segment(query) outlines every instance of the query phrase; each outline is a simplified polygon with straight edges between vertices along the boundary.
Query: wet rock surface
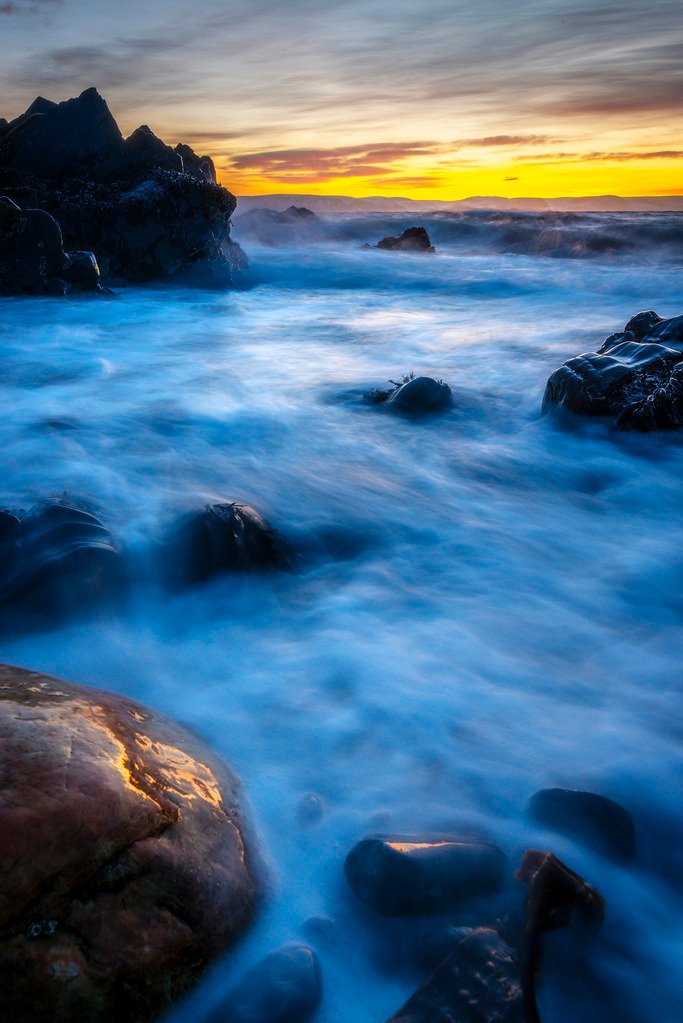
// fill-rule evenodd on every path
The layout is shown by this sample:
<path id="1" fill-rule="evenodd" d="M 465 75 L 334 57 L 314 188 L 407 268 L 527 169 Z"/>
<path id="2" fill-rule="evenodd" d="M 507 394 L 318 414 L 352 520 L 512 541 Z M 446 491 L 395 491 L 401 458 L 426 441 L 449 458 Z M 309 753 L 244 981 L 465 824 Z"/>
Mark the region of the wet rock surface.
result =
<path id="1" fill-rule="evenodd" d="M 66 617 L 77 611 L 91 611 L 120 597 L 125 585 L 125 572 L 121 553 L 111 533 L 95 515 L 63 502 L 51 501 L 37 506 L 27 513 L 0 512 L 0 626 L 26 624 L 33 620 L 53 622 Z"/>
<path id="2" fill-rule="evenodd" d="M 429 979 L 391 1019 L 388 1023 L 430 1023 L 456 1021 L 460 1023 L 522 1023 L 522 997 L 519 964 L 515 953 L 495 930 L 487 928 L 476 928 L 459 942 L 453 951 L 439 966 Z"/>
<path id="3" fill-rule="evenodd" d="M 290 552 L 284 539 L 251 506 L 236 502 L 225 502 L 208 505 L 201 511 L 185 517 L 170 533 L 163 547 L 163 572 L 168 583 L 175 586 L 185 586 L 205 581 L 214 576 L 228 572 L 243 572 L 286 568 L 289 564 Z"/>
<path id="4" fill-rule="evenodd" d="M 557 831 L 574 837 L 607 856 L 622 861 L 632 861 L 636 852 L 635 827 L 631 814 L 618 803 L 604 796 L 590 792 L 557 788 L 542 789 L 532 797 L 529 804 L 529 812 L 534 819 Z"/>
<path id="5" fill-rule="evenodd" d="M 385 250 L 431 253 L 435 253 L 435 249 L 431 242 L 427 230 L 421 226 L 406 228 L 399 236 L 388 236 L 382 239 L 377 243 L 376 248 Z"/>
<path id="6" fill-rule="evenodd" d="M 205 1023 L 306 1023 L 312 1016 L 320 1001 L 322 993 L 321 973 L 317 957 L 314 951 L 306 945 L 294 944 L 284 946 L 271 953 L 249 970 L 240 983 L 210 1016 Z"/>
<path id="7" fill-rule="evenodd" d="M 138 282 L 170 277 L 192 269 L 197 283 L 230 285 L 245 267 L 246 257 L 230 237 L 230 219 L 237 203 L 234 195 L 215 183 L 215 170 L 209 157 L 200 157 L 182 143 L 173 149 L 158 139 L 147 125 L 140 126 L 129 138 L 124 139 L 103 98 L 92 88 L 75 98 L 59 104 L 40 98 L 0 133 L 0 191 L 26 212 L 48 214 L 59 224 L 68 250 L 93 252 L 104 278 Z"/>
<path id="8" fill-rule="evenodd" d="M 0 1011 L 3 1019 L 41 1023 L 107 1023 L 152 1020 L 192 984 L 207 964 L 232 944 L 246 928 L 253 914 L 257 893 L 252 851 L 246 843 L 238 783 L 228 768 L 194 736 L 155 712 L 114 694 L 89 689 L 16 667 L 0 667 L 0 737 L 3 753 L 0 783 Z"/>
<path id="9" fill-rule="evenodd" d="M 408 374 L 400 381 L 389 381 L 394 386 L 390 389 L 378 389 L 366 395 L 366 400 L 373 404 L 379 405 L 392 411 L 412 416 L 428 415 L 443 412 L 452 407 L 453 399 L 451 388 L 444 382 L 430 377 Z"/>
<path id="10" fill-rule="evenodd" d="M 582 355 L 570 360 L 552 374 L 548 381 L 543 401 L 543 412 L 560 407 L 582 415 L 612 417 L 617 428 L 646 431 L 661 429 L 678 429 L 683 422 L 683 316 L 664 320 L 651 310 L 637 314 L 629 321 L 623 331 L 610 336 L 596 352 Z"/>
<path id="11" fill-rule="evenodd" d="M 375 912 L 386 916 L 415 915 L 445 911 L 474 896 L 496 891 L 501 885 L 506 859 L 502 851 L 493 843 L 450 835 L 421 836 L 417 835 L 389 836 L 381 835 L 362 839 L 348 854 L 344 866 L 347 881 L 357 898 Z"/>

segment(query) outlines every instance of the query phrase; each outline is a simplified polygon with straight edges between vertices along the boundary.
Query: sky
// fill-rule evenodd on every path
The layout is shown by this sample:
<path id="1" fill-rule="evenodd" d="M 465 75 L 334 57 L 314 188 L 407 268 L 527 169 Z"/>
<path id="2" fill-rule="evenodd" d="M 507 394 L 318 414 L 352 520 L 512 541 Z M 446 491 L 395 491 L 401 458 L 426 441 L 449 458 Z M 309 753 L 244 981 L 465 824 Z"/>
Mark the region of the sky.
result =
<path id="1" fill-rule="evenodd" d="M 290 193 L 403 196 L 443 200 L 474 196 L 683 195 L 683 8 L 679 0 L 435 0 L 61 0 L 0 0 L 0 116 L 15 117 L 39 94 L 61 101 L 93 85 L 103 94 L 125 135 L 144 122 L 169 143 L 184 141 L 215 158 L 220 181 L 237 194 Z"/>

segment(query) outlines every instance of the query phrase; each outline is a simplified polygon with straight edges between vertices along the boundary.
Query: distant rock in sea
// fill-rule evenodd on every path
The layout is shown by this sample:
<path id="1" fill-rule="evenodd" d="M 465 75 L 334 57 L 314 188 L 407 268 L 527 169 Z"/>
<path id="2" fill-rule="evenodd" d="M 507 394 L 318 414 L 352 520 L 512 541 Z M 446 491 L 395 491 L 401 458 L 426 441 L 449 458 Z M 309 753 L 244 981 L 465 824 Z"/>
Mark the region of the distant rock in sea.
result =
<path id="1" fill-rule="evenodd" d="M 404 376 L 401 381 L 389 381 L 393 387 L 389 389 L 377 389 L 366 395 L 366 400 L 373 404 L 380 405 L 394 412 L 404 413 L 409 416 L 422 416 L 446 411 L 453 405 L 453 397 L 451 389 L 444 381 L 424 376 L 416 376 L 411 373 Z"/>
<path id="2" fill-rule="evenodd" d="M 257 207 L 249 210 L 243 214 L 238 211 L 234 219 L 235 230 L 242 240 L 248 240 L 272 247 L 278 247 L 284 245 L 317 243 L 336 240 L 339 235 L 338 230 L 306 207 L 291 206 L 283 211 Z"/>
<path id="3" fill-rule="evenodd" d="M 427 230 L 421 226 L 407 228 L 400 236 L 388 236 L 382 239 L 377 243 L 376 248 L 386 250 L 433 253 L 435 249 L 431 242 Z"/>
<path id="4" fill-rule="evenodd" d="M 543 401 L 543 412 L 559 407 L 582 415 L 611 417 L 618 428 L 644 431 L 681 428 L 683 421 L 683 315 L 665 320 L 653 311 L 640 312 L 628 322 L 622 332 L 610 335 L 596 352 L 581 355 L 570 360 L 552 374 L 548 381 Z"/>
<path id="5" fill-rule="evenodd" d="M 216 183 L 215 169 L 209 156 L 197 156 L 189 146 L 180 144 L 173 148 L 162 142 L 145 124 L 124 139 L 106 103 L 94 87 L 77 97 L 58 104 L 38 96 L 25 113 L 0 126 L 0 192 L 24 212 L 40 210 L 54 218 L 60 226 L 66 249 L 91 252 L 105 280 L 138 283 L 190 272 L 195 283 L 230 284 L 246 264 L 246 256 L 230 238 L 231 217 L 236 205 L 235 196 Z M 60 293 L 52 281 L 63 279 L 55 272 L 26 274 L 16 270 L 15 246 L 0 223 L 5 242 L 0 263 L 0 287 L 4 293 Z M 41 251 L 37 241 L 34 254 L 39 263 Z M 75 286 L 70 280 L 62 293 Z"/>

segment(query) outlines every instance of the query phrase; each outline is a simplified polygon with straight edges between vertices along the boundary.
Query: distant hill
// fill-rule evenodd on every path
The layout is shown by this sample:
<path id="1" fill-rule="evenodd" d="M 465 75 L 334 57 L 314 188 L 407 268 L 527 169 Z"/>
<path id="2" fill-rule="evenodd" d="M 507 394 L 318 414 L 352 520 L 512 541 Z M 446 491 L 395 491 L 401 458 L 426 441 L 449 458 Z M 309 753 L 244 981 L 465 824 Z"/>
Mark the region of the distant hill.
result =
<path id="1" fill-rule="evenodd" d="M 535 198 L 531 197 L 512 199 L 495 196 L 478 196 L 460 200 L 416 200 L 408 198 L 380 197 L 319 196 L 303 194 L 268 194 L 252 196 L 239 196 L 237 214 L 261 207 L 282 212 L 292 206 L 302 206 L 317 213 L 367 213 L 372 212 L 429 213 L 441 210 L 461 210 L 488 209 L 536 212 L 550 211 L 567 212 L 683 212 L 683 195 L 671 196 L 622 197 L 611 195 L 581 197 Z"/>

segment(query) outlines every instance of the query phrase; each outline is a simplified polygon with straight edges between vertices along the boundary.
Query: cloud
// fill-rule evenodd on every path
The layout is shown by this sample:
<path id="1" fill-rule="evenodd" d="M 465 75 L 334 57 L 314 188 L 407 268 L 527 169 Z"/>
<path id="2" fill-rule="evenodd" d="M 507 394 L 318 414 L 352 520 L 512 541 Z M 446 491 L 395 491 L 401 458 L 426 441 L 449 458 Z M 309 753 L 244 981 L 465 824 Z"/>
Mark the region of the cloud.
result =
<path id="1" fill-rule="evenodd" d="M 0 16 L 10 16 L 24 14 L 33 15 L 44 13 L 47 8 L 61 6 L 62 0 L 28 0 L 28 3 L 23 0 L 7 0 L 4 2 L 0 3 Z"/>
<path id="2" fill-rule="evenodd" d="M 415 142 L 384 143 L 328 148 L 309 148 L 267 151 L 241 154 L 232 158 L 231 165 L 235 171 L 250 171 L 260 175 L 290 183 L 298 181 L 324 181 L 336 178 L 363 177 L 373 177 L 391 174 L 397 164 L 411 157 L 428 158 L 442 151 L 442 146 L 433 142 L 419 141 Z"/>
<path id="3" fill-rule="evenodd" d="M 475 147 L 498 147 L 534 145 L 543 145 L 553 142 L 560 141 L 555 137 L 540 135 L 497 135 L 463 140 L 455 144 L 460 146 Z"/>
<path id="4" fill-rule="evenodd" d="M 503 179 L 506 182 L 516 181 L 520 180 L 519 177 L 515 176 L 508 176 Z"/>

